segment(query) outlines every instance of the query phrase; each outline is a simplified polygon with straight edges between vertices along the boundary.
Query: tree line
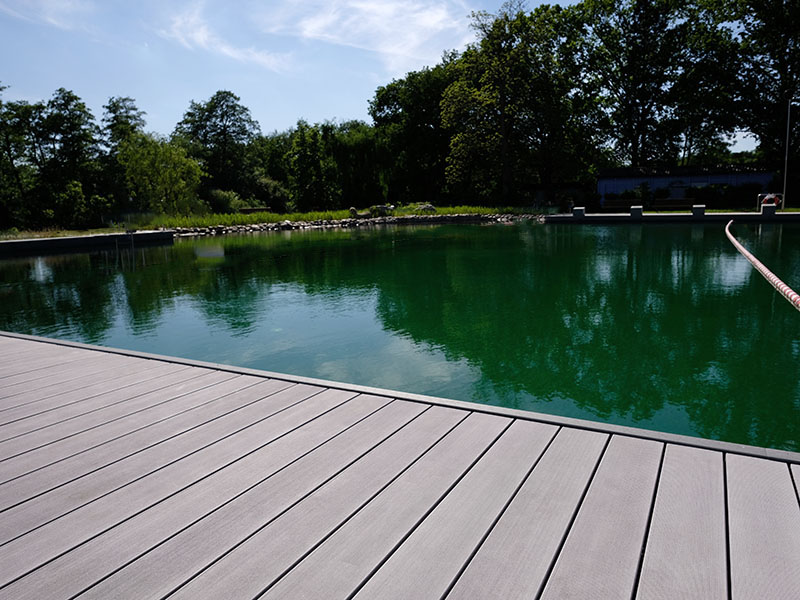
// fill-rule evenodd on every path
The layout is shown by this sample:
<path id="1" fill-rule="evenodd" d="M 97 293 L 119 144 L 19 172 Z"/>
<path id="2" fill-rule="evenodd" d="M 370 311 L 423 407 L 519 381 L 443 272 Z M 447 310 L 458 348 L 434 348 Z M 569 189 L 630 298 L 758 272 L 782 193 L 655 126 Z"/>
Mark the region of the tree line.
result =
<path id="1" fill-rule="evenodd" d="M 599 169 L 621 166 L 662 168 L 681 165 L 705 167 L 748 161 L 783 168 L 789 100 L 800 95 L 800 3 L 783 0 L 585 0 L 569 7 L 543 5 L 529 12 L 520 0 L 511 0 L 496 15 L 478 11 L 471 16 L 477 39 L 462 52 L 445 52 L 440 62 L 379 87 L 368 104 L 372 124 L 359 121 L 312 123 L 301 120 L 287 131 L 265 134 L 235 93 L 221 89 L 205 102 L 193 101 L 169 137 L 146 132 L 145 113 L 128 97 L 110 97 L 99 121 L 75 93 L 60 87 L 47 102 L 0 101 L 0 228 L 88 227 L 132 213 L 181 214 L 236 211 L 249 207 L 268 207 L 275 212 L 323 210 L 387 203 L 528 205 L 579 190 L 592 190 Z M 735 131 L 752 135 L 758 144 L 755 152 L 735 154 L 729 149 Z M 790 130 L 791 162 L 797 165 L 800 113 Z M 800 184 L 790 168 L 790 187 Z"/>

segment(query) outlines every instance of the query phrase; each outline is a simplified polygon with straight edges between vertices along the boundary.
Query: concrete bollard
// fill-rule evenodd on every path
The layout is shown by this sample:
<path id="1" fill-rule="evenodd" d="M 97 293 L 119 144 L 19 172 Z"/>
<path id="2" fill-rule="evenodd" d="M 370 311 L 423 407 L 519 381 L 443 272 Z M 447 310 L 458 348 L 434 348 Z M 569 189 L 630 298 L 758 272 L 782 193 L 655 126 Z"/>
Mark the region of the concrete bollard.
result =
<path id="1" fill-rule="evenodd" d="M 583 219 L 585 216 L 585 207 L 573 207 L 572 215 L 574 219 Z"/>

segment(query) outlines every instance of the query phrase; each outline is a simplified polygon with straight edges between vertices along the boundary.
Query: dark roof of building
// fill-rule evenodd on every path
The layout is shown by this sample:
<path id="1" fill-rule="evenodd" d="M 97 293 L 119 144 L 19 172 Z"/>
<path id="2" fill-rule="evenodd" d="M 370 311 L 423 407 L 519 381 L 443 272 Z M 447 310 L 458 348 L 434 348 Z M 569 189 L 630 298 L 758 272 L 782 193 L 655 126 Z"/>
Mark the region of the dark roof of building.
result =
<path id="1" fill-rule="evenodd" d="M 769 165 L 761 164 L 723 164 L 708 167 L 694 166 L 681 166 L 665 167 L 661 166 L 643 167 L 622 167 L 602 169 L 598 172 L 598 179 L 609 178 L 632 177 L 684 176 L 722 174 L 741 174 L 745 173 L 760 174 L 772 174 L 777 170 Z"/>

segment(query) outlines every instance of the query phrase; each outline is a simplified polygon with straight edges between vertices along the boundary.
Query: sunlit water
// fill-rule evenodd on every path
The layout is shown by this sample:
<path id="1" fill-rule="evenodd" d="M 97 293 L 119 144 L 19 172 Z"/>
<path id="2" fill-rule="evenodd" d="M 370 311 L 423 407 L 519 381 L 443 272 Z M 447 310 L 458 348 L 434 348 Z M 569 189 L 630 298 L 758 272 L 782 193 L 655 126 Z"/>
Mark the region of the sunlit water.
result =
<path id="1" fill-rule="evenodd" d="M 181 241 L 173 247 L 0 261 L 0 329 L 458 399 L 770 447 L 800 450 L 800 314 L 778 295 L 728 243 L 721 226 L 561 226 L 524 225 L 455 226 L 291 233 Z M 736 225 L 735 234 L 787 283 L 800 287 L 800 227 Z"/>

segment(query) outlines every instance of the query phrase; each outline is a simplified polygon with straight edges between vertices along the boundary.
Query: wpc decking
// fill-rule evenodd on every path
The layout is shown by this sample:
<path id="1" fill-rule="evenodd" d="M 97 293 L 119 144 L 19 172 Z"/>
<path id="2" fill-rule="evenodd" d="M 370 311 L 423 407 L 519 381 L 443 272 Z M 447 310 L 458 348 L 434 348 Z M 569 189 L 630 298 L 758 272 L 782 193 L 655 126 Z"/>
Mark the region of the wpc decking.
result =
<path id="1" fill-rule="evenodd" d="M 0 598 L 425 598 L 800 599 L 800 506 L 797 493 L 798 455 L 339 384 L 0 334 Z"/>

